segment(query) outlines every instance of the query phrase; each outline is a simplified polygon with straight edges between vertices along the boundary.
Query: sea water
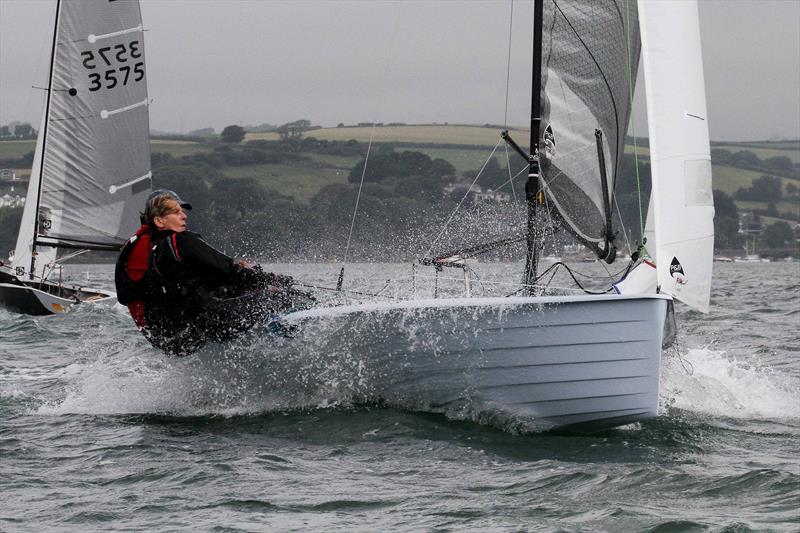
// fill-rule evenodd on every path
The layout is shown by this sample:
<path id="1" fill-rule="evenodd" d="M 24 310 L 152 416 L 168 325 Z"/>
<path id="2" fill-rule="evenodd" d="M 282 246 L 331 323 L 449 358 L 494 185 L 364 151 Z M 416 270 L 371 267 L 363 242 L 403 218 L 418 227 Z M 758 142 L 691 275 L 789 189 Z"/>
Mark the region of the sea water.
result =
<path id="1" fill-rule="evenodd" d="M 486 531 L 795 531 L 800 529 L 800 271 L 798 263 L 716 264 L 710 314 L 704 315 L 677 304 L 679 343 L 664 354 L 660 418 L 592 435 L 540 433 L 524 434 L 479 424 L 456 413 L 430 414 L 393 406 L 363 405 L 348 395 L 358 361 L 326 361 L 325 354 L 305 353 L 304 361 L 286 355 L 286 339 L 264 339 L 262 350 L 203 353 L 184 359 L 165 357 L 140 337 L 124 307 L 83 305 L 62 316 L 27 317 L 0 311 L 0 531 L 200 530 L 205 531 L 381 531 L 385 530 Z M 422 290 L 409 265 L 350 265 L 344 286 L 366 293 L 398 291 L 385 280 L 407 276 L 403 290 Z M 333 286 L 339 265 L 266 265 L 315 286 Z M 74 280 L 85 285 L 112 286 L 109 266 L 71 267 Z M 497 264 L 485 266 L 484 285 L 508 276 L 518 265 Z M 324 289 L 315 290 L 321 301 L 330 298 Z M 491 290 L 474 283 L 473 292 Z"/>

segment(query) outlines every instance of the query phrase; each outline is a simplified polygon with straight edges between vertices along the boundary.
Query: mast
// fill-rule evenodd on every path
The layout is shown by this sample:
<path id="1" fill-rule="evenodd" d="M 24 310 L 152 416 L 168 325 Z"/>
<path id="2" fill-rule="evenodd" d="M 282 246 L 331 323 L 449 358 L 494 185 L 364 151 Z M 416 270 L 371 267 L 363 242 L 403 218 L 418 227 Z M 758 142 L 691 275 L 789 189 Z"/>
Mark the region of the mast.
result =
<path id="1" fill-rule="evenodd" d="M 40 159 L 39 180 L 36 201 L 36 208 L 34 214 L 34 223 L 33 240 L 31 250 L 31 260 L 29 274 L 30 279 L 34 279 L 37 241 L 39 222 L 39 212 L 41 196 L 42 181 L 45 157 L 45 151 L 47 136 L 53 82 L 54 68 L 60 17 L 61 5 L 61 0 L 57 0 L 56 11 L 56 15 L 51 53 L 50 68 L 47 90 L 47 96 L 45 108 L 45 120 L 43 121 L 44 127 L 40 133 L 42 136 L 42 155 Z"/>
<path id="2" fill-rule="evenodd" d="M 532 72 L 532 92 L 529 167 L 528 178 L 525 189 L 528 208 L 527 235 L 527 248 L 525 274 L 526 291 L 528 295 L 535 295 L 534 285 L 537 277 L 537 270 L 541 240 L 541 231 L 537 223 L 537 214 L 541 191 L 538 145 L 541 121 L 541 85 L 543 18 L 543 0 L 535 0 L 534 11 L 534 26 Z"/>

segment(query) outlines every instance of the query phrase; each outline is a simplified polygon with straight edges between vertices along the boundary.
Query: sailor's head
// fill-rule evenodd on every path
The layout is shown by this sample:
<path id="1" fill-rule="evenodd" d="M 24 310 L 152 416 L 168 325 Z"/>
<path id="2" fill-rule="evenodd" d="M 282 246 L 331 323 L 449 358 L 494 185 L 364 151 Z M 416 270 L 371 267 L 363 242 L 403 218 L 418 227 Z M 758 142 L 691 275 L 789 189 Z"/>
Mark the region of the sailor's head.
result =
<path id="1" fill-rule="evenodd" d="M 191 210 L 192 206 L 188 202 L 184 202 L 174 191 L 164 189 L 160 189 L 152 192 L 147 199 L 144 211 L 141 218 L 143 223 L 149 225 L 152 230 L 171 230 L 177 232 L 181 232 L 186 230 L 186 215 L 184 210 Z"/>

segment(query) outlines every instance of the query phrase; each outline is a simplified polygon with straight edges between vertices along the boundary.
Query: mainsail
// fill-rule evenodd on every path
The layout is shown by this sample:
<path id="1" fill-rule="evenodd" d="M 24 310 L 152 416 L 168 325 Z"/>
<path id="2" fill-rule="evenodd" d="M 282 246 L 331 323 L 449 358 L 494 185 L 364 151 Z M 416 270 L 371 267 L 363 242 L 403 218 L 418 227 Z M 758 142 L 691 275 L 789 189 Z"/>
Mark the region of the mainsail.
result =
<path id="1" fill-rule="evenodd" d="M 637 6 L 634 0 L 596 0 L 581 2 L 545 1 L 543 21 L 545 38 L 542 44 L 542 117 L 539 146 L 539 158 L 542 174 L 541 185 L 547 196 L 576 237 L 601 256 L 607 254 L 608 241 L 614 237 L 610 225 L 614 185 L 624 147 L 640 50 Z"/>
<path id="2" fill-rule="evenodd" d="M 116 249 L 137 227 L 138 212 L 151 186 L 148 103 L 142 20 L 138 1 L 121 0 L 102 2 L 91 0 L 69 0 L 58 3 L 50 80 L 44 120 L 37 143 L 37 164 L 32 170 L 30 186 L 36 194 L 29 194 L 23 221 L 15 252 L 14 265 L 17 273 L 30 271 L 32 255 L 53 247 L 100 249 Z M 36 259 L 36 271 L 42 268 L 46 252 Z"/>

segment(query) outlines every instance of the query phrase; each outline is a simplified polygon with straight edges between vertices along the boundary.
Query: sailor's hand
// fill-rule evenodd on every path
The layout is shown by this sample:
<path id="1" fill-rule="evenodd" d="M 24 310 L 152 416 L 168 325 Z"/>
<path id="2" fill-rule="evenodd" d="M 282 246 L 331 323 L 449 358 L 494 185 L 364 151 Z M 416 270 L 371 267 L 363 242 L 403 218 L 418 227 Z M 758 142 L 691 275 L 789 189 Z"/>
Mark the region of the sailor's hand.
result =
<path id="1" fill-rule="evenodd" d="M 252 269 L 254 265 L 253 262 L 248 259 L 244 258 L 238 260 L 236 264 L 241 268 Z"/>

